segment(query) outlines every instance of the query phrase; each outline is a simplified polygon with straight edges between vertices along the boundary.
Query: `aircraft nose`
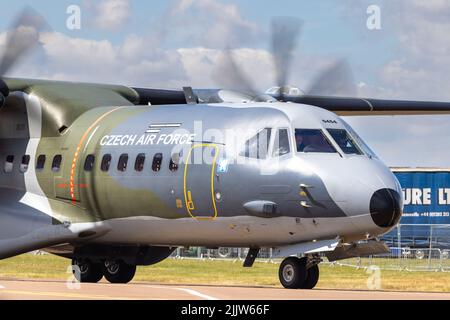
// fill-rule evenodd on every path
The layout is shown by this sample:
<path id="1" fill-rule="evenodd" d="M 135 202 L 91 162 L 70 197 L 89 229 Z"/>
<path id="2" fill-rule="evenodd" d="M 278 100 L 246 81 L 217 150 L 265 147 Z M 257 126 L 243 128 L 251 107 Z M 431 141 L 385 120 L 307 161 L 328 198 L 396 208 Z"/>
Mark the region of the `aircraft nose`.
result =
<path id="1" fill-rule="evenodd" d="M 400 218 L 402 214 L 402 200 L 399 193 L 396 190 L 384 188 L 376 191 L 372 196 L 370 202 L 370 210 L 371 216 L 376 225 L 383 228 L 388 228 L 396 225 Z"/>

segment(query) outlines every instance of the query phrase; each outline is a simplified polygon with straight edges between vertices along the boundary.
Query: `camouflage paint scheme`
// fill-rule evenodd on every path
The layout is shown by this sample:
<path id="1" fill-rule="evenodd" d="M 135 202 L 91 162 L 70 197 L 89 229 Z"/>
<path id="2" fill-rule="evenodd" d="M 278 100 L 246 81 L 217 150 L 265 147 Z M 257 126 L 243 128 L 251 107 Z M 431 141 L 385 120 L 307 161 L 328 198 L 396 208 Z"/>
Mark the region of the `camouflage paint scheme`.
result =
<path id="1" fill-rule="evenodd" d="M 290 103 L 254 103 L 139 106 L 140 96 L 131 87 L 14 79 L 5 79 L 11 93 L 0 113 L 0 242 L 0 259 L 37 249 L 47 248 L 68 243 L 73 247 L 95 244 L 164 246 L 169 247 L 199 245 L 211 247 L 220 246 L 271 247 L 335 238 L 349 242 L 386 233 L 394 224 L 382 228 L 373 221 L 369 207 L 372 195 L 379 189 L 387 188 L 400 192 L 400 185 L 387 167 L 379 160 L 366 155 L 352 156 L 341 153 L 300 155 L 295 152 L 294 128 L 345 128 L 337 114 L 312 106 Z M 200 120 L 204 129 L 234 130 L 274 128 L 289 129 L 290 153 L 279 157 L 270 156 L 265 160 L 251 159 L 235 165 L 229 141 L 210 141 L 196 135 L 192 142 L 184 143 L 178 170 L 169 171 L 169 162 L 173 155 L 173 144 L 136 145 L 136 141 L 127 145 L 101 145 L 104 137 L 142 136 L 154 124 L 180 124 L 180 128 L 192 133 Z M 190 164 L 186 161 L 196 149 L 210 153 L 214 161 L 210 164 Z M 100 169 L 101 158 L 106 154 L 112 154 L 111 167 L 107 173 Z M 135 171 L 135 159 L 140 153 L 145 153 L 145 164 L 142 172 Z M 121 154 L 128 154 L 128 168 L 123 172 L 118 170 L 117 163 Z M 158 153 L 163 155 L 160 171 L 152 171 L 153 156 Z M 24 154 L 32 156 L 29 167 L 25 174 L 19 171 Z M 9 173 L 3 171 L 7 155 L 14 155 L 13 171 Z M 57 172 L 51 170 L 54 155 L 62 155 L 61 169 Z M 87 155 L 95 156 L 93 171 L 85 171 L 84 166 Z M 47 155 L 44 170 L 36 170 L 38 155 Z M 261 174 L 261 170 L 270 169 L 276 162 L 280 171 L 271 175 Z M 174 128 L 164 126 L 156 136 L 173 132 Z M 224 171 L 217 169 L 223 160 L 230 163 Z"/>

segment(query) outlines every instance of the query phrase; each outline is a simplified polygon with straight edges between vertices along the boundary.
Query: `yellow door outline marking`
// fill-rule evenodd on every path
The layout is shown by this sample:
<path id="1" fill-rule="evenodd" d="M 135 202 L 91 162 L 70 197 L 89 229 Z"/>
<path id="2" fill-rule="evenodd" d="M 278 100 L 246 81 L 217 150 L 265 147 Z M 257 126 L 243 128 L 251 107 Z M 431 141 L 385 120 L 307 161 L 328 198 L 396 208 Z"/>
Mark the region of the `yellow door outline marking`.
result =
<path id="1" fill-rule="evenodd" d="M 216 144 L 207 143 L 203 144 L 197 144 L 192 146 L 187 156 L 184 171 L 184 195 L 186 208 L 188 212 L 191 217 L 197 220 L 215 220 L 218 214 L 216 204 L 214 193 L 214 177 L 216 161 L 218 157 L 219 152 L 219 148 Z M 212 164 L 211 171 L 211 177 L 210 181 L 211 189 L 211 197 L 214 210 L 214 216 L 210 217 L 198 217 L 194 215 L 191 211 L 195 210 L 195 206 L 192 197 L 191 190 L 187 190 L 187 171 L 190 159 L 191 154 L 193 149 L 197 148 L 199 147 L 212 147 L 215 149 L 215 153 Z"/>

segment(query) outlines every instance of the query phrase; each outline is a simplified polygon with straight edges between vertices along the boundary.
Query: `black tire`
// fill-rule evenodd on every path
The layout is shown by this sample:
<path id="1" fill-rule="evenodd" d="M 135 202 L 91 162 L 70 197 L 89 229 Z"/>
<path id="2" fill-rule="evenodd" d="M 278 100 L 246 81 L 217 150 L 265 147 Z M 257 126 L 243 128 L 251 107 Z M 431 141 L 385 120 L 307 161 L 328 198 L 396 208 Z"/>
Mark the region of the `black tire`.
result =
<path id="1" fill-rule="evenodd" d="M 289 257 L 284 259 L 281 264 L 279 270 L 279 279 L 284 288 L 291 289 L 296 289 L 302 286 L 306 279 L 307 274 L 306 267 L 306 259 L 300 259 L 296 257 Z"/>
<path id="2" fill-rule="evenodd" d="M 314 265 L 307 270 L 307 274 L 305 282 L 304 282 L 300 288 L 303 289 L 312 289 L 317 285 L 319 278 L 319 269 L 318 265 Z"/>
<path id="3" fill-rule="evenodd" d="M 124 284 L 130 282 L 133 278 L 135 274 L 136 270 L 136 265 L 130 265 L 121 260 L 115 261 L 105 261 L 103 268 L 103 274 L 107 280 L 111 283 L 119 283 Z"/>
<path id="4" fill-rule="evenodd" d="M 79 282 L 84 283 L 97 283 L 103 278 L 102 265 L 98 263 L 94 263 L 88 259 L 78 259 L 74 258 L 72 261 L 72 271 L 75 277 Z"/>

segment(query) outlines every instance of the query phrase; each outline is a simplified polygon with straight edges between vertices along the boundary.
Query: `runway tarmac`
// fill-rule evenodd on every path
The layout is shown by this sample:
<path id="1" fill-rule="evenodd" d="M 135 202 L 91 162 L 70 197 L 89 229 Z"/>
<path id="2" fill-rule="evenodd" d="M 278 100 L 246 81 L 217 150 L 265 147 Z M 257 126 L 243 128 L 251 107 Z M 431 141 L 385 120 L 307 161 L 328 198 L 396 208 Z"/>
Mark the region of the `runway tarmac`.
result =
<path id="1" fill-rule="evenodd" d="M 138 282 L 122 285 L 103 282 L 96 284 L 89 284 L 67 283 L 63 281 L 45 280 L 25 280 L 0 280 L 0 300 L 15 300 L 19 299 L 34 300 L 107 300 L 111 299 L 118 300 L 140 299 L 157 300 L 287 300 L 322 300 L 326 299 L 349 300 L 407 300 L 411 299 L 432 300 L 450 300 L 450 293 L 393 292 L 389 291 L 330 290 L 326 289 L 302 290 L 289 290 L 281 288 L 267 287 L 229 286 L 160 284 Z"/>

